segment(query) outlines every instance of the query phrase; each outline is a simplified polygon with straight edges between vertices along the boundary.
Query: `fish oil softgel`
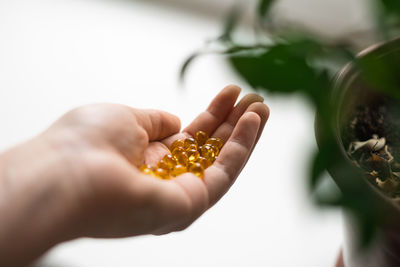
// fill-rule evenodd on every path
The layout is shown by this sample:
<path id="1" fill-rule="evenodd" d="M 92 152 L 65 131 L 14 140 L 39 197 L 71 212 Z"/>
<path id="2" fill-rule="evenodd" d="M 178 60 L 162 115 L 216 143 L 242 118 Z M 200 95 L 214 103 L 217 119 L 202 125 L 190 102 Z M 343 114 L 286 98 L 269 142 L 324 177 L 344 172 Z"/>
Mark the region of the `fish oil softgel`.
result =
<path id="1" fill-rule="evenodd" d="M 205 169 L 209 167 L 216 159 L 223 145 L 223 143 L 221 139 L 217 137 L 209 137 L 207 133 L 202 131 L 198 131 L 194 138 L 190 137 L 185 139 L 178 139 L 172 143 L 169 149 L 170 153 L 164 156 L 156 165 L 157 166 L 144 165 L 140 167 L 141 172 L 158 178 L 167 180 L 187 172 L 190 172 L 199 177 L 199 178 L 203 178 Z"/>

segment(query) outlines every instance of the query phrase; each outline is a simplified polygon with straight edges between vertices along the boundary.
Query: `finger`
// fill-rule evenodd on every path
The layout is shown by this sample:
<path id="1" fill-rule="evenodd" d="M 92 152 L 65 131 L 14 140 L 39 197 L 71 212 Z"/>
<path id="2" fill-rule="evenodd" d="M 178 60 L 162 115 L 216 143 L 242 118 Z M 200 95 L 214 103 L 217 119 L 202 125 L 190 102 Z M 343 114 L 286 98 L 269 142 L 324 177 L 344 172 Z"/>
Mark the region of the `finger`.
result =
<path id="1" fill-rule="evenodd" d="M 266 123 L 269 117 L 270 113 L 270 111 L 267 105 L 263 103 L 257 102 L 252 104 L 247 108 L 246 112 L 253 112 L 257 114 L 260 118 L 261 120 L 256 139 L 255 143 L 256 145 L 262 133 Z"/>
<path id="2" fill-rule="evenodd" d="M 229 188 L 235 180 L 244 166 L 251 152 L 256 140 L 261 121 L 260 117 L 255 112 L 246 112 L 239 120 L 230 137 L 222 149 L 218 158 L 205 172 L 204 179 L 207 189 L 209 197 L 209 205 L 211 206 L 220 199 Z"/>
<path id="3" fill-rule="evenodd" d="M 260 124 L 257 135 L 250 154 L 252 153 L 255 147 L 258 142 L 259 138 L 260 138 L 266 123 L 269 117 L 269 110 L 268 106 L 263 103 L 252 103 L 254 104 L 250 105 L 246 111 L 247 112 L 253 112 L 257 114 L 260 118 L 261 119 Z M 247 157 L 246 164 L 248 159 Z"/>
<path id="4" fill-rule="evenodd" d="M 192 123 L 182 131 L 192 135 L 193 137 L 197 131 L 201 130 L 206 132 L 210 134 L 224 121 L 231 111 L 240 93 L 241 89 L 237 86 L 233 85 L 229 85 L 222 90 L 213 100 L 209 106 L 206 111 L 202 112 L 198 117 L 194 119 Z"/>
<path id="5" fill-rule="evenodd" d="M 260 118 L 260 124 L 256 138 L 256 139 L 253 146 L 251 150 L 251 152 L 253 151 L 262 133 L 266 123 L 269 117 L 269 110 L 268 106 L 263 103 L 259 102 L 254 102 L 256 103 L 252 103 L 246 110 L 245 113 L 249 112 L 253 112 L 257 114 Z M 233 127 L 230 127 L 221 125 L 219 129 L 217 134 L 214 135 L 216 136 L 221 137 L 225 139 L 228 139 L 232 132 Z"/>
<path id="6" fill-rule="evenodd" d="M 250 106 L 254 103 L 258 103 L 263 102 L 264 99 L 260 96 L 256 94 L 252 93 L 247 95 L 242 98 L 229 115 L 227 119 L 218 127 L 212 135 L 213 136 L 221 138 L 221 140 L 225 143 L 229 138 L 236 124 L 240 118 Z"/>
<path id="7" fill-rule="evenodd" d="M 236 106 L 231 110 L 229 116 L 224 123 L 219 122 L 217 128 L 213 127 L 215 129 L 214 133 L 207 131 L 207 133 L 212 133 L 212 136 L 219 137 L 224 143 L 228 139 L 234 128 L 237 122 L 246 110 L 250 106 L 255 103 L 263 102 L 264 99 L 260 96 L 256 94 L 248 94 L 242 98 Z M 163 140 L 163 142 L 168 148 L 172 143 L 172 142 L 178 139 L 184 139 L 194 135 L 198 130 L 206 131 L 207 123 L 213 124 L 211 122 L 207 122 L 207 118 L 211 118 L 207 115 L 207 111 L 199 115 L 183 132 Z M 269 117 L 263 114 L 267 113 L 263 111 L 260 113 L 260 117 L 262 118 Z M 257 107 L 254 111 L 257 113 L 261 110 Z M 214 102 L 218 98 L 223 91 L 215 98 Z M 265 121 L 263 121 L 263 128 L 265 124 Z M 203 126 L 199 125 L 206 124 Z M 229 85 L 226 89 L 230 87 Z M 219 99 L 222 100 L 223 103 L 223 99 Z M 212 106 L 213 104 L 209 105 Z"/>
<path id="8" fill-rule="evenodd" d="M 138 123 L 146 132 L 149 138 L 149 141 L 153 141 L 160 140 L 179 132 L 180 128 L 180 122 L 179 118 L 169 113 L 162 111 L 156 110 L 152 110 L 134 109 L 134 113 Z"/>

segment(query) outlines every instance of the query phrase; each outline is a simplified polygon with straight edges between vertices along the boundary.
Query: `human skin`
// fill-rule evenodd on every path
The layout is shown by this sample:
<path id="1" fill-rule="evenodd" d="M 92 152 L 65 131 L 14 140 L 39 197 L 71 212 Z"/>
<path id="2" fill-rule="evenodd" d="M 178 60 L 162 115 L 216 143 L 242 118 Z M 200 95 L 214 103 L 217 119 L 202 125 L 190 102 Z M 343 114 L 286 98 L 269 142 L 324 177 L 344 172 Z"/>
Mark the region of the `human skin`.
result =
<path id="1" fill-rule="evenodd" d="M 24 266 L 36 259 L 51 247 L 61 242 L 81 237 L 96 237 L 109 238 L 153 234 L 158 235 L 185 229 L 204 212 L 212 206 L 227 192 L 246 163 L 268 119 L 269 111 L 262 98 L 255 94 L 246 95 L 235 105 L 241 89 L 236 86 L 227 86 L 215 98 L 206 110 L 180 133 L 180 119 L 168 113 L 156 110 L 143 110 L 115 104 L 100 104 L 81 107 L 68 112 L 40 135 L 0 155 L 0 266 Z M 162 180 L 142 174 L 138 168 L 144 163 L 154 164 L 168 152 L 168 147 L 174 140 L 191 136 L 199 129 L 224 140 L 224 145 L 217 160 L 205 171 L 203 180 L 190 173 L 183 174 L 171 180 Z"/>

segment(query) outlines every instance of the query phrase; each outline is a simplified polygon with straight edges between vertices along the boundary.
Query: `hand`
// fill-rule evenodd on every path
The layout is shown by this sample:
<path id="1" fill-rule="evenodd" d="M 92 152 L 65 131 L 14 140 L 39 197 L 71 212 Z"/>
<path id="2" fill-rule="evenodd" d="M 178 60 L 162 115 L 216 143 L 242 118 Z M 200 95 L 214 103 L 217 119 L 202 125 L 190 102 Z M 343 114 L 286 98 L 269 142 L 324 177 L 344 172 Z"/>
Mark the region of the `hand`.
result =
<path id="1" fill-rule="evenodd" d="M 121 105 L 103 104 L 82 107 L 69 112 L 38 137 L 27 143 L 5 153 L 0 159 L 0 169 L 5 177 L 0 176 L 0 191 L 7 192 L 0 207 L 0 218 L 8 218 L 0 226 L 0 239 L 0 264 L 5 254 L 10 258 L 25 254 L 25 258 L 19 256 L 19 261 L 23 263 L 36 257 L 58 242 L 83 236 L 98 237 L 120 237 L 144 234 L 161 234 L 184 229 L 221 198 L 233 183 L 248 159 L 261 133 L 269 115 L 268 107 L 262 103 L 262 98 L 254 94 L 247 95 L 234 107 L 240 89 L 235 86 L 228 86 L 217 95 L 206 111 L 201 114 L 179 134 L 180 123 L 178 118 L 165 112 L 153 110 L 140 110 Z M 223 139 L 225 144 L 214 164 L 205 170 L 204 179 L 200 179 L 191 173 L 186 173 L 171 180 L 162 180 L 142 174 L 138 168 L 144 162 L 154 164 L 168 152 L 169 146 L 175 139 L 192 136 L 198 129 Z M 11 209 L 6 204 L 12 202 L 18 204 Z M 21 240 L 25 246 L 20 247 Z M 30 247 L 30 240 L 34 246 Z"/>

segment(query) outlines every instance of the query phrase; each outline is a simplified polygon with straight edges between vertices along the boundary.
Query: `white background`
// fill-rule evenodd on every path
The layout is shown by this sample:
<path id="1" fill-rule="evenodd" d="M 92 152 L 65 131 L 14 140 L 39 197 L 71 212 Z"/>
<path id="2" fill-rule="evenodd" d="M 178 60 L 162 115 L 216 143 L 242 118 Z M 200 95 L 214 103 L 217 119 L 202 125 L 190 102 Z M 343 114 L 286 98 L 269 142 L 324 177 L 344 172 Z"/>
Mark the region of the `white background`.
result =
<path id="1" fill-rule="evenodd" d="M 232 72 L 220 56 L 208 56 L 198 59 L 190 69 L 183 87 L 178 84 L 178 73 L 184 59 L 206 41 L 220 33 L 224 13 L 232 1 L 136 1 L 16 0 L 12 1 L 0 0 L 0 147 L 0 151 L 36 135 L 65 112 L 76 106 L 97 102 L 117 102 L 137 107 L 162 109 L 180 116 L 184 126 L 204 109 L 215 94 L 227 84 L 234 83 L 242 86 L 244 95 L 251 89 Z M 305 266 L 310 267 L 333 266 L 342 241 L 341 221 L 339 211 L 316 210 L 306 189 L 305 177 L 308 169 L 309 156 L 315 145 L 313 129 L 313 112 L 300 97 L 278 97 L 265 95 L 265 102 L 270 106 L 271 116 L 252 158 L 233 187 L 222 200 L 185 231 L 159 237 L 149 236 L 112 240 L 82 239 L 62 244 L 51 250 L 37 265 L 41 267 L 160 266 L 189 267 L 220 266 Z M 361 1 L 353 1 L 349 10 L 347 1 L 326 1 L 304 0 L 305 5 L 299 5 L 300 0 L 285 0 L 280 9 L 290 19 L 304 19 L 309 23 L 319 19 L 327 32 L 338 33 L 341 27 L 350 30 L 343 22 L 343 15 L 352 27 L 364 27 L 363 20 L 365 14 L 356 5 Z M 310 8 L 321 9 L 325 9 L 327 16 L 315 11 L 315 17 L 310 17 Z M 344 12 L 339 20 L 335 12 Z"/>

